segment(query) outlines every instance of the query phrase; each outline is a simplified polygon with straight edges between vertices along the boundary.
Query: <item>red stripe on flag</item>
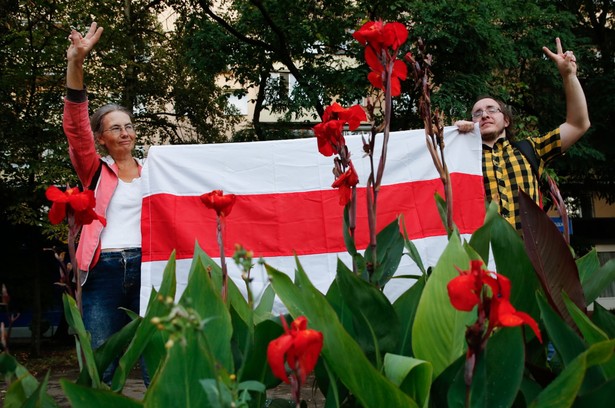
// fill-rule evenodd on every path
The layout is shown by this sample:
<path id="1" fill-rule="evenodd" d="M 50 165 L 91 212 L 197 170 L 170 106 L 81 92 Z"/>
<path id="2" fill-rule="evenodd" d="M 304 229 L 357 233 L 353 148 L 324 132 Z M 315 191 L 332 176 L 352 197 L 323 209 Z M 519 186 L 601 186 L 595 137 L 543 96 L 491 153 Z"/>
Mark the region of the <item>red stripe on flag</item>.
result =
<path id="1" fill-rule="evenodd" d="M 342 233 L 343 207 L 338 204 L 339 196 L 336 190 L 276 194 L 238 195 L 236 203 L 226 221 L 226 254 L 233 254 L 235 243 L 239 243 L 259 256 L 267 257 L 342 252 L 346 251 Z M 172 251 L 176 250 L 177 259 L 192 258 L 196 240 L 205 252 L 213 257 L 218 257 L 216 213 L 205 207 L 197 196 L 176 196 L 168 194 L 155 194 L 144 199 L 142 220 L 143 240 L 143 262 L 163 261 L 168 259 Z M 440 179 L 382 186 L 378 199 L 378 230 L 389 224 L 400 214 L 404 214 L 407 231 L 411 239 L 421 238 L 446 234 L 437 209 L 434 196 L 437 191 L 443 197 L 443 190 Z M 454 173 L 451 177 L 454 196 L 454 220 L 461 233 L 471 233 L 483 224 L 485 211 L 482 176 Z M 367 224 L 365 188 L 358 188 L 356 242 L 357 248 L 364 249 L 369 242 Z"/>

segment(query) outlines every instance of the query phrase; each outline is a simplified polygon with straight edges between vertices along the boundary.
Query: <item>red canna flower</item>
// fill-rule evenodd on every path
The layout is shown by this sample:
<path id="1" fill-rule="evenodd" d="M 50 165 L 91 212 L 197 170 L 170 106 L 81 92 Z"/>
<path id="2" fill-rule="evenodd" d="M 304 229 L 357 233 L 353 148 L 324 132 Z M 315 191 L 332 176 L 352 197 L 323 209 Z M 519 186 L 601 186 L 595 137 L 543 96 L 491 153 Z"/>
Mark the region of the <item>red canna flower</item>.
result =
<path id="1" fill-rule="evenodd" d="M 76 187 L 67 189 L 64 192 L 57 187 L 52 185 L 46 191 L 45 196 L 53 203 L 48 215 L 49 219 L 52 224 L 58 224 L 66 218 L 68 206 L 74 211 L 75 224 L 79 226 L 91 224 L 94 220 L 98 220 L 104 225 L 106 225 L 106 219 L 95 212 L 94 208 L 96 204 L 94 193 L 92 190 L 86 190 L 82 192 Z"/>
<path id="2" fill-rule="evenodd" d="M 300 385 L 304 383 L 307 376 L 314 368 L 316 364 L 323 345 L 323 337 L 322 333 L 311 329 L 307 329 L 307 317 L 300 316 L 291 323 L 290 330 L 284 318 L 281 318 L 285 332 L 283 335 L 269 343 L 267 351 L 267 358 L 273 373 L 276 377 L 289 384 L 294 381 L 296 386 L 300 389 Z M 290 372 L 290 379 L 287 373 L 287 366 Z"/>
<path id="3" fill-rule="evenodd" d="M 386 70 L 380 59 L 371 48 L 367 47 L 365 51 L 365 58 L 368 65 L 372 71 L 368 75 L 368 79 L 374 88 L 385 90 Z M 401 82 L 407 78 L 407 65 L 401 60 L 392 60 L 392 70 L 390 78 L 391 84 L 391 97 L 399 96 L 401 93 Z"/>
<path id="4" fill-rule="evenodd" d="M 380 20 L 378 21 L 370 21 L 366 23 L 358 30 L 353 33 L 353 37 L 363 45 L 370 45 L 378 53 L 384 48 L 391 48 L 396 51 L 407 39 L 408 33 L 406 26 L 398 22 L 393 22 L 385 24 Z"/>
<path id="5" fill-rule="evenodd" d="M 367 120 L 366 114 L 361 106 L 355 105 L 349 108 L 345 108 L 336 102 L 326 108 L 323 114 L 323 121 L 312 128 L 317 139 L 319 152 L 325 156 L 329 156 L 339 153 L 345 144 L 345 140 L 342 133 L 344 124 L 348 123 L 348 127 L 351 131 L 358 128 L 361 122 Z"/>
<path id="6" fill-rule="evenodd" d="M 398 22 L 394 22 L 385 24 L 381 21 L 367 22 L 358 30 L 352 36 L 365 46 L 365 59 L 371 71 L 368 75 L 368 79 L 375 88 L 386 91 L 386 87 L 387 81 L 390 81 L 391 93 L 391 98 L 401 94 L 401 81 L 405 80 L 407 76 L 407 67 L 403 61 L 397 59 L 397 53 L 402 44 L 407 40 L 408 32 L 405 26 Z"/>
<path id="7" fill-rule="evenodd" d="M 352 188 L 358 184 L 359 180 L 358 175 L 352 163 L 353 162 L 349 162 L 349 166 L 347 170 L 334 181 L 332 188 L 339 188 L 340 199 L 339 201 L 340 205 L 344 206 L 351 200 Z"/>
<path id="8" fill-rule="evenodd" d="M 345 140 L 342 133 L 344 122 L 340 120 L 332 120 L 328 121 L 324 121 L 314 126 L 313 129 L 314 133 L 317 138 L 318 148 L 319 152 L 325 156 L 329 157 L 335 154 L 340 150 L 341 146 L 345 145 Z"/>
<path id="9" fill-rule="evenodd" d="M 482 260 L 472 260 L 470 270 L 466 271 L 459 270 L 460 275 L 449 282 L 447 288 L 452 306 L 461 311 L 470 311 L 479 304 L 479 312 L 488 315 L 489 323 L 486 333 L 488 336 L 496 327 L 510 327 L 528 324 L 542 343 L 541 335 L 536 321 L 526 313 L 517 311 L 510 302 L 511 282 L 506 276 L 482 269 Z M 488 285 L 491 289 L 491 297 L 484 290 L 484 285 Z"/>
<path id="10" fill-rule="evenodd" d="M 482 261 L 478 260 L 471 260 L 471 267 L 469 271 L 465 271 L 458 269 L 460 275 L 449 282 L 447 288 L 451 303 L 457 310 L 466 311 L 471 311 L 481 300 L 481 296 L 485 280 L 493 280 L 488 274 L 492 272 L 481 269 Z"/>
<path id="11" fill-rule="evenodd" d="M 214 190 L 210 192 L 200 196 L 200 200 L 204 203 L 207 208 L 214 209 L 218 216 L 227 216 L 229 215 L 236 200 L 236 195 L 230 194 L 225 195 L 221 190 Z"/>

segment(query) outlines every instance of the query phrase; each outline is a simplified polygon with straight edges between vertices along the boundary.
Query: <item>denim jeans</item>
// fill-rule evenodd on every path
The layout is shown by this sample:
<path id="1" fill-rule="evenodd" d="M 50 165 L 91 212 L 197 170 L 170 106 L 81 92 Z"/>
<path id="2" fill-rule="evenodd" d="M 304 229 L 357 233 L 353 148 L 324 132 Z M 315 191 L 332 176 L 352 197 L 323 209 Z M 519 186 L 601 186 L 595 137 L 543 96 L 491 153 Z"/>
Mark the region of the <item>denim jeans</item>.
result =
<path id="1" fill-rule="evenodd" d="M 139 314 L 141 273 L 141 248 L 132 248 L 115 252 L 102 252 L 99 261 L 90 271 L 86 282 L 82 289 L 82 297 L 83 319 L 86 330 L 90 332 L 92 348 L 95 349 L 99 347 L 112 335 L 129 323 L 130 319 L 122 307 Z M 103 372 L 102 380 L 109 385 L 117 365 L 116 360 Z M 144 377 L 147 385 L 148 380 Z"/>

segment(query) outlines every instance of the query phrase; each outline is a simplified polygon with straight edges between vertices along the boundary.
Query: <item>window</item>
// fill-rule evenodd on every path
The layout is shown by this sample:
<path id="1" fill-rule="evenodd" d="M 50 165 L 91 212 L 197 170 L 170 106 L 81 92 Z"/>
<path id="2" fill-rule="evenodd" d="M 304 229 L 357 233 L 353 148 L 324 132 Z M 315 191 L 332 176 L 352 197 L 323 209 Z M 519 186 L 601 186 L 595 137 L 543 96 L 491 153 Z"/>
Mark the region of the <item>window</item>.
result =
<path id="1" fill-rule="evenodd" d="M 240 115 L 247 115 L 248 113 L 248 100 L 247 95 L 239 96 L 238 96 L 234 94 L 229 94 L 228 96 L 228 100 L 229 104 L 237 109 Z"/>

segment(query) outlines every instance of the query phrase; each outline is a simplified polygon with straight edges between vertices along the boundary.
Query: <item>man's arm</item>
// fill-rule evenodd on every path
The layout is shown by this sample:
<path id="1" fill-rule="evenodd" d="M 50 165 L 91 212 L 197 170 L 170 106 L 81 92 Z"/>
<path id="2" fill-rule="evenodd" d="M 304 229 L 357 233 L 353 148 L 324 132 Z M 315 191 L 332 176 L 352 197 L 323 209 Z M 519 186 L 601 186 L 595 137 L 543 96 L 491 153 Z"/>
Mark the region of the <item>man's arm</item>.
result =
<path id="1" fill-rule="evenodd" d="M 561 148 L 563 152 L 572 146 L 575 142 L 579 140 L 590 127 L 590 123 L 585 95 L 576 74 L 577 72 L 576 58 L 571 51 L 563 52 L 560 39 L 556 37 L 556 53 L 550 51 L 547 47 L 543 47 L 543 51 L 547 57 L 554 61 L 562 77 L 566 100 L 566 121 L 560 125 Z"/>

